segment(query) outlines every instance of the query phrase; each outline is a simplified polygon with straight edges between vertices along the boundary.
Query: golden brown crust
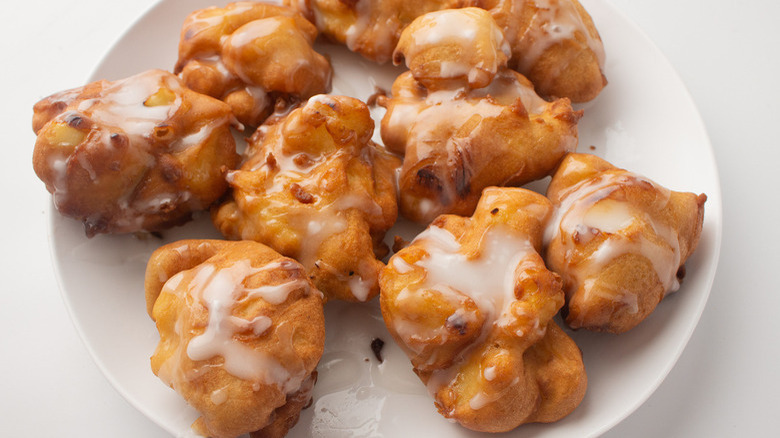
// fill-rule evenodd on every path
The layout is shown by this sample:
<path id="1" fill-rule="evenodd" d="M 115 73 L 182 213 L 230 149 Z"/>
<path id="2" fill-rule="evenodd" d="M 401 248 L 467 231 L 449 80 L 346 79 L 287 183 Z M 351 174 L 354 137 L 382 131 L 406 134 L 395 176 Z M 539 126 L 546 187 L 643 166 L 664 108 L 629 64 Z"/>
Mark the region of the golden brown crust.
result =
<path id="1" fill-rule="evenodd" d="M 83 222 L 88 236 L 100 233 L 128 233 L 142 231 L 158 231 L 187 221 L 193 211 L 206 209 L 226 190 L 225 173 L 237 164 L 238 157 L 230 127 L 234 121 L 229 108 L 221 102 L 185 88 L 174 75 L 160 70 L 151 70 L 122 80 L 93 82 L 82 87 L 58 93 L 41 100 L 34 107 L 33 129 L 38 136 L 33 155 L 33 168 L 52 194 L 58 211 Z"/>
<path id="2" fill-rule="evenodd" d="M 440 414 L 474 430 L 492 432 L 508 431 L 524 423 L 556 421 L 569 413 L 582 401 L 587 383 L 580 351 L 571 339 L 550 320 L 564 303 L 560 277 L 546 269 L 539 253 L 543 230 L 552 210 L 550 202 L 541 195 L 518 188 L 487 188 L 472 218 L 449 215 L 440 216 L 413 242 L 393 256 L 380 276 L 382 313 L 390 333 L 411 359 L 415 371 L 433 395 Z"/>
<path id="3" fill-rule="evenodd" d="M 524 361 L 529 372 L 535 376 L 535 381 L 539 388 L 539 396 L 542 401 L 528 421 L 546 423 L 557 421 L 572 412 L 580 403 L 584 397 L 587 387 L 587 377 L 579 348 L 575 342 L 552 320 L 548 325 L 546 335 L 524 353 Z"/>
<path id="4" fill-rule="evenodd" d="M 231 197 L 212 212 L 214 223 L 225 236 L 232 239 L 253 239 L 267 244 L 284 254 L 300 260 L 308 270 L 315 283 L 327 297 L 355 301 L 365 301 L 378 294 L 377 275 L 383 264 L 376 258 L 374 248 L 380 246 L 385 231 L 393 225 L 397 216 L 394 173 L 400 161 L 371 142 L 373 124 L 367 106 L 354 98 L 321 95 L 313 98 L 305 105 L 273 123 L 262 126 L 250 141 L 247 160 L 238 171 L 231 174 Z"/>
<path id="5" fill-rule="evenodd" d="M 678 287 L 677 273 L 694 250 L 700 237 L 706 196 L 667 190 L 645 178 L 614 166 L 602 159 L 588 154 L 570 154 L 564 160 L 552 180 L 547 195 L 559 210 L 557 222 L 552 224 L 546 256 L 547 264 L 563 277 L 567 294 L 566 321 L 571 327 L 616 333 L 622 333 L 636 326 L 652 312 L 664 296 Z"/>
<path id="6" fill-rule="evenodd" d="M 315 27 L 292 9 L 260 2 L 234 2 L 220 8 L 212 7 L 193 12 L 186 20 L 182 28 L 179 46 L 179 57 L 175 69 L 190 88 L 222 100 L 229 104 L 240 122 L 253 127 L 257 126 L 271 114 L 276 106 L 293 104 L 317 94 L 329 91 L 332 73 L 328 60 L 314 51 L 312 45 L 318 33 Z"/>
<path id="7" fill-rule="evenodd" d="M 313 373 L 324 349 L 324 319 L 321 294 L 310 283 L 302 266 L 259 243 L 249 241 L 233 242 L 210 240 L 188 240 L 168 244 L 155 251 L 147 265 L 146 284 L 147 301 L 160 334 L 160 343 L 151 359 L 152 371 L 202 414 L 192 427 L 203 435 L 214 437 L 233 437 L 267 428 L 267 436 L 282 436 L 295 422 L 301 409 L 308 401 L 314 381 Z"/>
<path id="8" fill-rule="evenodd" d="M 271 424 L 259 430 L 250 433 L 250 438 L 281 438 L 287 435 L 288 431 L 296 424 L 299 418 L 301 411 L 307 407 L 312 401 L 312 392 L 316 379 L 317 373 L 315 370 L 310 377 L 303 384 L 300 390 L 293 394 L 287 396 L 286 403 L 274 411 Z"/>

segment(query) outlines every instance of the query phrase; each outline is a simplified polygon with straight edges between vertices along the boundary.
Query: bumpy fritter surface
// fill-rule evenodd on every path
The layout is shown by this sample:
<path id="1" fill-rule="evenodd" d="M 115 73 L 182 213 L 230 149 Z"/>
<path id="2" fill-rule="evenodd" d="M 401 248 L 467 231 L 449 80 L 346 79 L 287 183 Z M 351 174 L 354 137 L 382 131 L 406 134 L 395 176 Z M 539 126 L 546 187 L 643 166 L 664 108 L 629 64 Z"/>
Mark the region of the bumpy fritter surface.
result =
<path id="1" fill-rule="evenodd" d="M 512 49 L 510 66 L 528 78 L 534 85 L 537 92 L 546 98 L 566 97 L 575 102 L 586 102 L 596 97 L 607 83 L 603 73 L 605 58 L 603 43 L 591 17 L 577 0 L 471 0 L 474 4 L 489 10 L 503 31 Z"/>
<path id="2" fill-rule="evenodd" d="M 381 124 L 382 139 L 389 150 L 405 155 L 399 180 L 401 213 L 409 219 L 427 223 L 441 213 L 471 215 L 483 189 L 489 186 L 521 185 L 551 174 L 565 154 L 574 150 L 577 144 L 577 123 L 582 113 L 573 110 L 567 98 L 548 103 L 535 94 L 532 84 L 521 75 L 505 67 L 504 45 L 495 21 L 483 10 L 471 8 L 443 11 L 421 17 L 405 30 L 396 57 L 405 59 L 412 70 L 399 76 L 393 84 L 392 97 L 379 101 L 388 108 Z M 424 60 L 431 55 L 444 61 L 442 69 Z M 480 37 L 477 41 L 459 37 L 463 32 Z M 436 32 L 437 38 L 429 37 L 429 32 Z"/>
<path id="3" fill-rule="evenodd" d="M 176 76 L 162 70 L 150 70 L 128 78 L 112 82 L 103 80 L 47 97 L 34 106 L 33 129 L 37 136 L 33 158 L 33 169 L 52 195 L 57 210 L 64 215 L 82 221 L 89 236 L 99 233 L 128 233 L 142 231 L 157 231 L 188 221 L 193 211 L 207 209 L 228 188 L 224 178 L 227 171 L 237 166 L 238 158 L 230 128 L 235 122 L 228 106 L 217 100 L 187 89 Z"/>
<path id="4" fill-rule="evenodd" d="M 371 141 L 374 125 L 367 106 L 356 99 L 340 96 L 318 95 L 286 116 L 260 127 L 250 140 L 245 163 L 228 177 L 232 189 L 229 199 L 213 211 L 213 220 L 218 229 L 229 239 L 249 239 L 263 242 L 285 255 L 296 258 L 306 267 L 318 288 L 329 298 L 364 302 L 378 294 L 377 276 L 383 265 L 376 257 L 385 255 L 381 242 L 385 233 L 395 222 L 397 215 L 395 171 L 401 162 Z"/>
<path id="5" fill-rule="evenodd" d="M 148 263 L 145 284 L 148 309 L 160 332 L 160 341 L 151 359 L 152 371 L 174 389 L 202 415 L 192 427 L 202 435 L 217 438 L 235 437 L 250 432 L 259 437 L 282 437 L 297 421 L 300 411 L 310 399 L 316 375 L 315 368 L 323 352 L 325 333 L 322 295 L 314 288 L 302 266 L 294 260 L 284 257 L 262 244 L 250 241 L 186 240 L 165 245 L 154 252 Z"/>
<path id="6" fill-rule="evenodd" d="M 524 423 L 556 421 L 571 412 L 582 400 L 587 384 L 580 351 L 574 343 L 551 319 L 565 302 L 560 277 L 546 269 L 540 253 L 544 227 L 552 212 L 552 204 L 541 195 L 519 188 L 487 188 L 472 218 L 449 215 L 441 215 L 407 247 L 393 255 L 380 276 L 382 313 L 390 333 L 410 358 L 415 371 L 433 395 L 440 413 L 473 430 L 495 432 L 508 431 Z"/>
<path id="7" fill-rule="evenodd" d="M 586 154 L 571 154 L 565 158 L 552 180 L 547 194 L 556 207 L 556 214 L 547 233 L 546 260 L 550 268 L 562 276 L 567 299 L 566 322 L 570 327 L 617 333 L 624 332 L 636 326 L 652 312 L 665 295 L 679 287 L 678 273 L 697 245 L 701 232 L 706 196 L 692 193 L 671 191 L 643 177 L 616 167 L 600 158 Z"/>
<path id="8" fill-rule="evenodd" d="M 397 0 L 285 0 L 285 4 L 299 11 L 316 26 L 329 39 L 345 45 L 351 50 L 375 62 L 382 63 L 389 61 L 404 28 L 416 18 L 426 13 L 444 9 L 462 7 L 467 4 L 467 0 L 425 0 L 419 1 Z"/>
<path id="9" fill-rule="evenodd" d="M 505 35 L 511 49 L 510 66 L 530 79 L 539 94 L 550 99 L 565 97 L 576 103 L 594 99 L 607 83 L 603 73 L 605 58 L 603 44 L 591 17 L 577 0 L 452 0 L 390 1 L 368 0 L 349 1 L 337 0 L 286 0 L 287 4 L 300 11 L 320 29 L 323 34 L 374 61 L 385 62 L 390 59 L 404 29 L 418 17 L 431 12 L 455 8 L 478 7 L 489 11 Z M 471 36 L 463 29 L 460 34 L 466 39 Z"/>
<path id="10" fill-rule="evenodd" d="M 194 90 L 220 99 L 229 104 L 240 122 L 253 127 L 258 126 L 279 105 L 289 105 L 330 90 L 332 71 L 328 60 L 313 50 L 312 45 L 318 33 L 314 26 L 290 8 L 258 2 L 234 2 L 222 8 L 212 7 L 193 12 L 186 20 L 182 28 L 179 46 L 179 58 L 175 68 L 187 85 Z"/>

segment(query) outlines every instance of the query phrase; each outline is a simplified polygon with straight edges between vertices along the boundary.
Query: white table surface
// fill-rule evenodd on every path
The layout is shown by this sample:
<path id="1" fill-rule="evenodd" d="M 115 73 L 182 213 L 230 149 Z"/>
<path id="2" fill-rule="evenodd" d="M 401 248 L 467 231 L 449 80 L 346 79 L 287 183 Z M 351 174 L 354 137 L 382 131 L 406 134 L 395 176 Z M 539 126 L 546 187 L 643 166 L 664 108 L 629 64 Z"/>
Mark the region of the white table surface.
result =
<path id="1" fill-rule="evenodd" d="M 780 221 L 779 175 L 780 75 L 780 3 L 775 0 L 730 1 L 719 0 L 609 0 L 647 33 L 671 61 L 692 94 L 709 132 L 718 163 L 723 192 L 724 232 L 720 262 L 709 302 L 687 348 L 665 381 L 643 406 L 604 436 L 611 437 L 695 437 L 770 436 L 780 428 L 780 319 L 775 315 L 780 307 L 780 289 L 773 275 L 779 271 L 780 233 L 775 229 Z M 0 219 L 4 236 L 0 256 L 3 281 L 0 310 L 0 436 L 119 437 L 165 437 L 166 433 L 130 406 L 108 383 L 91 359 L 68 316 L 52 268 L 47 237 L 48 194 L 31 169 L 31 155 L 34 139 L 31 129 L 32 104 L 48 94 L 85 83 L 94 66 L 124 30 L 155 1 L 151 0 L 112 2 L 93 0 L 35 0 L 5 4 L 0 30 L 2 102 L 0 106 L 6 167 L 0 172 L 3 207 Z"/>

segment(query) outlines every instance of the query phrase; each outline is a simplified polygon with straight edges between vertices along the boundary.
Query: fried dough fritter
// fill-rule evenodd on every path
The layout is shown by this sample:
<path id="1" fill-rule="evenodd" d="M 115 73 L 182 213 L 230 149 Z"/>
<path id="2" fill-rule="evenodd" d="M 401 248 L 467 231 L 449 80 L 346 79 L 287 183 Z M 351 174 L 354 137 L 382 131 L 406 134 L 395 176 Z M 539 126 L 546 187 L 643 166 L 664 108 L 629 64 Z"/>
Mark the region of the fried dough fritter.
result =
<path id="1" fill-rule="evenodd" d="M 529 78 L 540 95 L 549 99 L 568 98 L 573 102 L 586 102 L 596 97 L 607 83 L 603 72 L 605 58 L 603 44 L 591 17 L 577 0 L 425 0 L 412 2 L 399 0 L 384 1 L 374 0 L 345 1 L 341 0 L 285 0 L 287 4 L 304 14 L 326 36 L 371 60 L 382 63 L 390 60 L 404 29 L 418 17 L 431 12 L 457 8 L 478 7 L 490 12 L 506 37 L 511 49 L 510 67 Z M 464 31 L 461 35 L 465 38 L 471 37 Z"/>
<path id="2" fill-rule="evenodd" d="M 388 109 L 381 123 L 382 140 L 391 151 L 405 155 L 399 181 L 401 214 L 415 222 L 429 222 L 439 214 L 447 213 L 471 215 L 484 187 L 520 185 L 542 178 L 552 173 L 565 154 L 574 150 L 577 144 L 577 123 L 583 112 L 573 110 L 567 98 L 548 103 L 535 94 L 531 83 L 521 75 L 505 67 L 504 46 L 500 31 L 491 16 L 480 8 L 443 11 L 421 17 L 404 31 L 396 58 L 404 58 L 412 70 L 399 76 L 393 84 L 392 97 L 379 100 Z M 481 37 L 477 41 L 460 38 L 463 33 Z M 430 56 L 440 60 L 443 68 L 425 60 Z M 451 30 L 455 34 L 445 38 Z M 437 38 L 428 36 L 433 31 Z"/>
<path id="3" fill-rule="evenodd" d="M 310 399 L 316 376 L 315 368 L 324 350 L 324 319 L 322 295 L 314 288 L 302 266 L 294 260 L 284 257 L 262 244 L 250 241 L 234 242 L 214 240 L 186 240 L 165 245 L 154 252 L 148 263 L 145 282 L 147 306 L 160 334 L 160 341 L 151 359 L 152 371 L 179 394 L 202 415 L 192 426 L 201 435 L 217 438 L 235 437 L 250 432 L 257 437 L 282 437 L 297 421 L 300 411 Z"/>
<path id="4" fill-rule="evenodd" d="M 557 208 L 556 216 L 548 231 L 546 257 L 549 268 L 562 275 L 567 301 L 564 313 L 569 327 L 616 333 L 622 333 L 634 327 L 647 317 L 665 296 L 679 287 L 678 273 L 697 245 L 701 233 L 706 195 L 671 191 L 643 177 L 616 167 L 596 156 L 585 154 L 572 154 L 566 157 L 552 179 L 547 195 Z"/>
<path id="5" fill-rule="evenodd" d="M 313 49 L 312 45 L 318 33 L 314 26 L 290 8 L 258 2 L 241 1 L 227 4 L 224 8 L 212 7 L 196 11 L 189 15 L 182 28 L 179 46 L 179 58 L 174 70 L 192 90 L 221 99 L 229 104 L 240 123 L 254 127 L 260 125 L 278 106 L 290 105 L 330 90 L 332 71 L 329 61 Z"/>
<path id="6" fill-rule="evenodd" d="M 492 187 L 485 190 L 473 216 L 469 218 L 452 215 L 441 215 L 407 247 L 393 255 L 380 276 L 382 313 L 390 333 L 410 358 L 415 371 L 434 397 L 439 413 L 470 429 L 489 432 L 504 432 L 528 422 L 553 422 L 569 414 L 582 400 L 587 384 L 581 353 L 576 345 L 551 319 L 565 302 L 560 277 L 546 269 L 539 252 L 545 225 L 552 213 L 552 205 L 545 197 L 525 189 Z"/>
<path id="7" fill-rule="evenodd" d="M 161 70 L 150 70 L 121 80 L 93 82 L 82 87 L 53 94 L 34 105 L 33 129 L 37 136 L 33 157 L 33 169 L 52 195 L 57 210 L 64 215 L 82 221 L 88 237 L 100 233 L 126 233 L 161 230 L 188 221 L 192 212 L 208 208 L 227 188 L 225 173 L 236 166 L 239 159 L 230 127 L 236 123 L 228 106 L 217 100 L 187 89 L 176 76 Z"/>
<path id="8" fill-rule="evenodd" d="M 357 99 L 341 96 L 317 95 L 285 117 L 260 127 L 250 141 L 246 162 L 228 177 L 232 190 L 229 200 L 213 210 L 212 217 L 217 228 L 229 239 L 249 239 L 263 242 L 285 255 L 296 258 L 306 267 L 314 282 L 326 297 L 352 301 L 367 301 L 378 294 L 377 276 L 383 265 L 376 257 L 386 255 L 387 248 L 382 246 L 383 235 L 394 223 L 397 216 L 395 172 L 401 162 L 372 142 L 373 124 L 368 107 Z"/>

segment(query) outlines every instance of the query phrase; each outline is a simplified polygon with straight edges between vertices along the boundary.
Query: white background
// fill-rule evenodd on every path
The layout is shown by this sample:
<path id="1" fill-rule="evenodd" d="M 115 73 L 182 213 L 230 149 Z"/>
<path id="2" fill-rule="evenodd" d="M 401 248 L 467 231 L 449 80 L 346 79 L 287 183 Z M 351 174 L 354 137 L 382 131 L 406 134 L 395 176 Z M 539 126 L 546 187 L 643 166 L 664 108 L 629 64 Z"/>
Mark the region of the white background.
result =
<path id="1" fill-rule="evenodd" d="M 609 437 L 719 437 L 768 435 L 780 428 L 780 320 L 775 315 L 780 306 L 780 292 L 773 274 L 780 272 L 779 194 L 780 141 L 778 137 L 780 90 L 780 2 L 773 0 L 730 1 L 722 0 L 609 0 L 642 28 L 667 56 L 690 91 L 700 111 L 714 147 L 723 189 L 724 229 L 721 258 L 710 300 L 686 350 L 664 383 L 640 409 L 604 436 Z M 0 106 L 4 161 L 0 182 L 3 197 L 0 305 L 0 436 L 119 437 L 164 437 L 168 435 L 124 401 L 96 368 L 68 317 L 52 270 L 47 239 L 47 211 L 50 197 L 32 171 L 31 155 L 34 138 L 31 129 L 32 104 L 48 94 L 83 84 L 100 59 L 122 32 L 154 2 L 150 0 L 111 2 L 93 0 L 51 1 L 35 0 L 5 5 L 0 29 L 2 102 Z"/>

